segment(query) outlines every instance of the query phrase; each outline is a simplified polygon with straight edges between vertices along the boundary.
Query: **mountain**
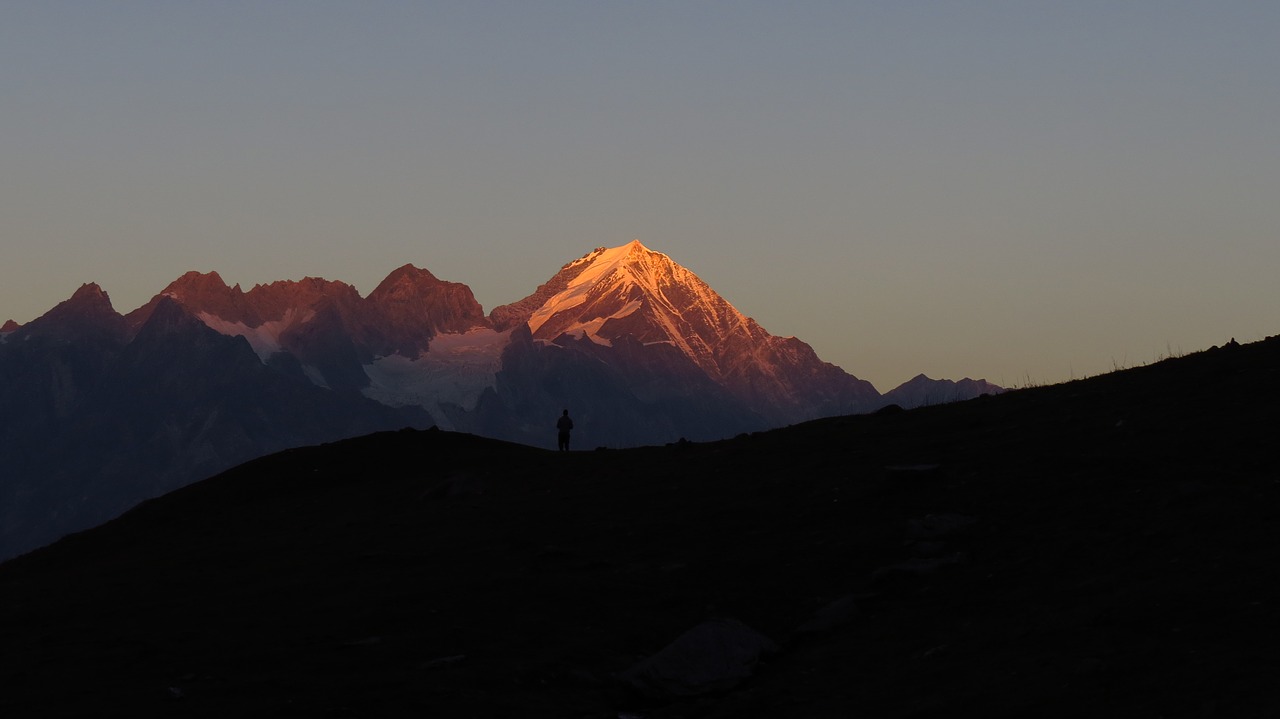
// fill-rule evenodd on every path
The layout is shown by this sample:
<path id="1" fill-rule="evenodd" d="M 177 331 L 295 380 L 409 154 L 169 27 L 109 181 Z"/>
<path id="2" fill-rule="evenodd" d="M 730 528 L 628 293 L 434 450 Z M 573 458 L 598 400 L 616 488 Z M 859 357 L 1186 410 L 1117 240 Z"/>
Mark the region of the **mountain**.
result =
<path id="1" fill-rule="evenodd" d="M 423 716 L 616 717 L 1269 716 L 1280 714 L 1273 656 L 1280 620 L 1274 516 L 1279 497 L 1275 407 L 1280 401 L 1280 336 L 1259 343 L 1218 348 L 1086 380 L 908 411 L 830 418 L 716 442 L 566 454 L 449 431 L 395 431 L 273 454 L 143 504 L 114 521 L 0 565 L 0 675 L 8 678 L 0 700 L 3 716 Z"/>
<path id="2" fill-rule="evenodd" d="M 579 443 L 614 446 L 661 443 L 679 438 L 712 439 L 823 416 L 873 410 L 885 403 L 872 386 L 819 359 L 810 347 L 798 339 L 774 337 L 741 313 L 687 269 L 636 241 L 618 248 L 599 248 L 568 264 L 528 297 L 485 314 L 466 285 L 438 280 L 429 271 L 406 265 L 394 271 L 365 299 L 344 283 L 315 279 L 258 286 L 247 292 L 228 287 L 216 274 L 188 273 L 156 296 L 175 298 L 219 333 L 244 336 L 266 362 L 285 354 L 319 386 L 355 390 L 390 407 L 421 407 L 439 427 L 534 444 L 548 442 L 547 419 L 572 406 L 579 419 Z M 149 304 L 129 315 L 134 324 L 149 311 Z"/>
<path id="3" fill-rule="evenodd" d="M 183 274 L 142 306 L 121 316 L 100 287 L 87 283 L 65 302 L 23 326 L 8 322 L 0 340 L 0 413 L 19 419 L 0 430 L 0 457 L 12 458 L 0 484 L 0 559 L 112 517 L 137 502 L 267 452 L 385 429 L 432 426 L 544 447 L 553 442 L 555 420 L 566 407 L 574 413 L 574 448 L 621 447 L 719 439 L 821 417 L 872 411 L 888 402 L 869 384 L 818 358 L 810 346 L 795 338 L 774 337 L 672 259 L 635 242 L 616 248 L 599 248 L 565 265 L 532 295 L 486 314 L 466 285 L 439 279 L 426 270 L 407 264 L 391 272 L 367 297 L 345 282 L 314 278 L 231 287 L 215 272 Z M 891 399 L 902 406 L 937 401 L 940 385 L 923 379 L 924 386 Z M 949 400 L 998 390 L 984 383 L 946 385 Z"/>
<path id="4" fill-rule="evenodd" d="M 0 477 L 0 558 L 8 557 L 112 518 L 135 504 L 257 456 L 289 447 L 335 440 L 355 434 L 430 422 L 420 411 L 389 408 L 355 393 L 322 389 L 287 362 L 264 363 L 245 339 L 216 332 L 174 298 L 162 296 L 148 305 L 145 320 L 131 321 L 115 312 L 106 293 L 95 285 L 84 285 L 72 298 L 6 336 L 0 347 L 0 407 L 6 420 L 0 428 L 0 453 L 6 469 Z"/>
<path id="5" fill-rule="evenodd" d="M 924 374 L 920 374 L 884 394 L 882 400 L 886 403 L 906 407 L 916 407 L 940 404 L 968 399 L 986 394 L 998 394 L 1005 389 L 984 380 L 974 380 L 967 377 L 959 381 L 929 379 Z"/>
<path id="6" fill-rule="evenodd" d="M 774 425 L 874 408 L 880 396 L 872 386 L 819 359 L 808 345 L 794 338 L 776 338 L 732 306 L 694 274 L 665 255 L 645 248 L 638 240 L 618 248 L 600 248 L 567 265 L 534 294 L 514 304 L 496 308 L 491 315 L 496 326 L 527 325 L 534 339 L 567 347 L 586 341 L 603 349 L 591 351 L 605 355 L 620 342 L 620 352 L 654 351 L 654 347 L 663 347 L 663 361 L 672 365 L 672 372 L 680 373 L 688 363 L 735 399 Z"/>

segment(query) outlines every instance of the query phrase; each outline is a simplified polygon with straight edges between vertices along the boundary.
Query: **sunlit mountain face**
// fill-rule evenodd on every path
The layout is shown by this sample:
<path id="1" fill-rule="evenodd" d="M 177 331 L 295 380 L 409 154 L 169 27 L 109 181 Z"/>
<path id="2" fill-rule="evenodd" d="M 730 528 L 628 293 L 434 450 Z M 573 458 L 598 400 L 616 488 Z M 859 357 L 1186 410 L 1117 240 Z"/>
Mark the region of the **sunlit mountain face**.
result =
<path id="1" fill-rule="evenodd" d="M 869 410 L 876 407 L 880 396 L 871 385 L 821 361 L 808 345 L 793 338 L 776 338 L 736 309 L 697 276 L 665 255 L 634 241 L 619 248 L 600 248 L 567 265 L 534 295 L 514 305 L 495 309 L 493 316 L 525 322 L 535 340 L 563 344 L 570 340 L 586 340 L 599 347 L 614 348 L 617 343 L 668 348 L 751 410 L 776 423 L 787 423 L 825 415 Z M 513 309 L 522 305 L 530 310 L 523 312 Z"/>
<path id="2" fill-rule="evenodd" d="M 143 306 L 121 316 L 100 286 L 86 283 L 74 296 L 25 326 L 8 321 L 0 333 L 0 410 L 8 420 L 0 431 L 0 455 L 10 459 L 1 486 L 0 558 L 102 521 L 143 500 L 264 453 L 384 429 L 431 426 L 545 447 L 556 446 L 555 422 L 566 407 L 572 410 L 574 448 L 621 447 L 717 439 L 822 417 L 871 411 L 891 402 L 906 406 L 975 396 L 1000 389 L 982 382 L 951 383 L 920 378 L 889 395 L 820 358 L 800 339 L 773 336 L 676 261 L 635 241 L 621 247 L 596 249 L 568 263 L 526 298 L 485 314 L 469 288 L 408 264 L 396 269 L 366 297 L 345 282 L 316 278 L 273 282 L 248 289 L 227 285 L 216 272 L 183 274 Z"/>

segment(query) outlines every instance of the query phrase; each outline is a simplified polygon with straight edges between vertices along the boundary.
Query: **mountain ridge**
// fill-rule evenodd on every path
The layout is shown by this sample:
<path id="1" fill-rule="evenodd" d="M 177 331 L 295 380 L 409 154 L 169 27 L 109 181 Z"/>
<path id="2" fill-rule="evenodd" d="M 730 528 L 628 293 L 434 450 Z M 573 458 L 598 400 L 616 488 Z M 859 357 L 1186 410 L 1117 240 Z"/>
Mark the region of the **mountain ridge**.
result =
<path id="1" fill-rule="evenodd" d="M 133 504 L 266 451 L 382 429 L 439 427 L 542 447 L 554 441 L 554 420 L 568 407 L 575 417 L 574 448 L 620 447 L 714 440 L 833 415 L 873 411 L 887 402 L 871 385 L 822 360 L 801 339 L 774 337 L 670 257 L 635 241 L 621 247 L 596 249 L 565 265 L 530 296 L 485 314 L 469 288 L 407 263 L 392 271 L 367 297 L 345 282 L 312 277 L 256 285 L 246 292 L 214 272 L 185 272 L 142 306 L 121 316 L 101 287 L 90 282 L 43 316 L 0 335 L 0 413 L 25 420 L 7 424 L 0 433 L 0 456 L 18 457 L 0 479 L 0 502 L 11 510 L 0 528 L 0 559 L 93 524 Z M 978 395 L 980 387 L 949 388 L 951 400 Z"/>
<path id="2" fill-rule="evenodd" d="M 794 365 L 822 364 L 828 381 L 844 370 L 818 359 L 812 348 L 798 338 L 774 336 L 731 305 L 688 269 L 635 240 L 618 248 L 599 247 L 564 265 L 555 275 L 522 300 L 495 307 L 486 315 L 466 284 L 439 280 L 429 270 L 406 264 L 392 271 L 365 297 L 347 282 L 314 277 L 258 284 L 244 292 L 238 283 L 229 287 L 217 271 L 184 273 L 149 301 L 124 315 L 129 331 L 136 331 L 162 296 L 173 297 L 222 334 L 246 336 L 264 361 L 283 349 L 280 335 L 295 336 L 301 325 L 316 321 L 317 313 L 331 326 L 327 331 L 351 335 L 363 361 L 398 353 L 412 359 L 429 350 L 430 340 L 439 333 L 455 334 L 483 328 L 505 331 L 529 322 L 536 340 L 552 341 L 561 334 L 578 334 L 602 343 L 611 341 L 606 335 L 632 334 L 644 342 L 671 342 L 717 380 L 735 383 L 742 392 L 751 392 L 750 383 L 762 377 L 744 377 L 760 358 L 752 351 L 724 352 L 725 343 L 765 345 L 769 353 L 789 355 Z M 646 299 L 662 305 L 663 312 L 643 312 L 637 317 L 626 302 L 611 312 L 585 320 L 568 312 L 590 297 L 586 310 L 599 305 L 607 289 L 636 289 L 644 281 L 607 285 L 603 281 L 579 283 L 581 274 L 591 271 L 602 257 L 608 269 L 624 272 L 633 269 L 620 260 L 634 258 L 649 260 L 648 269 L 679 276 L 674 282 L 649 275 Z M 847 403 L 867 402 L 866 411 L 881 393 L 861 379 L 849 386 Z M 679 323 L 684 309 L 697 304 L 707 320 L 697 327 Z M 578 282 L 573 303 L 555 302 Z M 665 296 L 664 289 L 673 287 L 681 294 L 673 301 Z M 25 326 L 9 320 L 4 331 L 12 333 Z M 428 307 L 428 312 L 415 314 L 409 307 Z M 780 401 L 780 393 L 774 392 L 771 401 Z"/>

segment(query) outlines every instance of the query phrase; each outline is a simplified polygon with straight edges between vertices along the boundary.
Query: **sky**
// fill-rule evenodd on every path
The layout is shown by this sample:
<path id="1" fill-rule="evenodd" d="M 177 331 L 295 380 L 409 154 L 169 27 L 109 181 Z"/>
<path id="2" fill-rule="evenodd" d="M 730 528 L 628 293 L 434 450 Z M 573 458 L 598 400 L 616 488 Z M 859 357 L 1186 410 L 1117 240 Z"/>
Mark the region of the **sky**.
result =
<path id="1" fill-rule="evenodd" d="M 212 271 L 240 286 L 313 276 L 349 282 L 365 294 L 405 262 L 470 286 L 486 311 L 527 295 L 570 260 L 636 239 L 687 267 L 771 333 L 804 339 L 824 358 L 885 391 L 914 376 L 983 378 L 1007 386 L 1061 382 L 1238 340 L 1246 343 L 1280 331 L 1280 3 L 1151 1 L 615 2 L 321 2 L 76 2 L 11 0 L 0 5 L 0 320 L 31 321 L 90 281 L 103 286 L 121 313 L 136 308 L 187 270 Z"/>

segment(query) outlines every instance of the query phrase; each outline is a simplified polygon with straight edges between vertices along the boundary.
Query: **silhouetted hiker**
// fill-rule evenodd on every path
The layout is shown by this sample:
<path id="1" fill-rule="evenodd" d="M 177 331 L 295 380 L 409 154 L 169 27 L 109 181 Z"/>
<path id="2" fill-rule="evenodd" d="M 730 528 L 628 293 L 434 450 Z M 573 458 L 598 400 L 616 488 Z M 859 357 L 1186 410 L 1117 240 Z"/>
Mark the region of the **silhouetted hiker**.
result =
<path id="1" fill-rule="evenodd" d="M 570 433 L 573 428 L 573 423 L 570 417 L 567 409 L 565 409 L 562 415 L 558 420 L 556 426 L 558 430 L 558 445 L 560 451 L 569 451 L 570 439 Z"/>

